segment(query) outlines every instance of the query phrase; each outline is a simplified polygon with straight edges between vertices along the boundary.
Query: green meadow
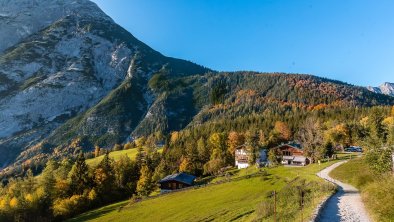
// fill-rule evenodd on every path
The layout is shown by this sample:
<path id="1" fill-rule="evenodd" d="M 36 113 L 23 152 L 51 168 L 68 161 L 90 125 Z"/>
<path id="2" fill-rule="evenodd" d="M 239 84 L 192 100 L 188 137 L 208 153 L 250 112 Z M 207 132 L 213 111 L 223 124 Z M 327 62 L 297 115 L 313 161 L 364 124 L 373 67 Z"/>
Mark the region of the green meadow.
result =
<path id="1" fill-rule="evenodd" d="M 135 159 L 136 155 L 137 155 L 138 149 L 134 148 L 132 149 L 123 150 L 117 151 L 113 151 L 109 153 L 109 157 L 115 160 L 119 159 L 122 156 L 127 155 L 129 158 L 134 159 Z M 102 155 L 91 159 L 87 159 L 86 162 L 89 166 L 94 167 L 98 165 L 104 157 L 104 155 Z M 158 152 L 162 152 L 162 149 L 158 149 Z"/>
<path id="2" fill-rule="evenodd" d="M 286 167 L 282 166 L 266 169 L 262 169 L 264 175 L 252 176 L 260 171 L 253 167 L 241 170 L 236 170 L 230 171 L 231 175 L 215 178 L 209 185 L 199 188 L 194 188 L 186 190 L 149 198 L 138 202 L 132 201 L 126 201 L 114 204 L 85 213 L 69 221 L 171 221 L 252 221 L 261 220 L 261 215 L 265 216 L 264 221 L 273 221 L 273 215 L 267 214 L 265 209 L 261 207 L 268 199 L 272 191 L 278 191 L 280 196 L 283 189 L 284 191 L 289 184 L 302 180 L 306 181 L 307 183 L 316 182 L 321 186 L 329 186 L 327 183 L 317 177 L 316 173 L 336 161 L 332 161 L 320 164 L 314 164 L 304 167 Z M 306 220 L 312 213 L 315 207 L 321 200 L 332 192 L 332 188 L 330 191 L 313 193 L 310 203 L 306 205 L 303 211 L 303 218 Z M 279 205 L 277 211 L 277 218 L 285 211 L 294 212 L 291 216 L 296 220 L 301 220 L 301 212 L 296 200 L 289 200 L 289 203 Z M 286 206 L 286 209 L 282 209 L 281 206 Z M 281 199 L 288 199 L 286 196 Z"/>

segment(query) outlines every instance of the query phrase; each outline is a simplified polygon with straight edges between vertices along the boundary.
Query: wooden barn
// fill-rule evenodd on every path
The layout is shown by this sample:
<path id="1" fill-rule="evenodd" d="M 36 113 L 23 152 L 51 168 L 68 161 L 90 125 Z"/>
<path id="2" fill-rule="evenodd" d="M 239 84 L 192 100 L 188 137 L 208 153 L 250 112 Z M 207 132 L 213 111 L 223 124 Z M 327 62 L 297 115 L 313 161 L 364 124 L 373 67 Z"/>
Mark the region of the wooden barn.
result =
<path id="1" fill-rule="evenodd" d="M 192 175 L 184 173 L 176 173 L 178 174 L 169 175 L 159 181 L 161 192 L 166 192 L 174 190 L 181 189 L 188 187 L 193 186 L 194 182 L 194 181 L 196 177 Z"/>

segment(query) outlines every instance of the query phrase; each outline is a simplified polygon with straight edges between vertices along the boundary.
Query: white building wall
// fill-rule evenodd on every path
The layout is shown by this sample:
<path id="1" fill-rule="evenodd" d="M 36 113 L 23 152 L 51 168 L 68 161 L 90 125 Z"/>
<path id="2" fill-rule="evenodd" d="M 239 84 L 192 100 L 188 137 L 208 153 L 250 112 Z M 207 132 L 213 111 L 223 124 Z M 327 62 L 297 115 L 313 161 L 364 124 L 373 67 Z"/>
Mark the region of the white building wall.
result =
<path id="1" fill-rule="evenodd" d="M 249 164 L 247 163 L 238 163 L 238 161 L 236 161 L 236 165 L 238 169 L 243 169 L 249 167 Z"/>

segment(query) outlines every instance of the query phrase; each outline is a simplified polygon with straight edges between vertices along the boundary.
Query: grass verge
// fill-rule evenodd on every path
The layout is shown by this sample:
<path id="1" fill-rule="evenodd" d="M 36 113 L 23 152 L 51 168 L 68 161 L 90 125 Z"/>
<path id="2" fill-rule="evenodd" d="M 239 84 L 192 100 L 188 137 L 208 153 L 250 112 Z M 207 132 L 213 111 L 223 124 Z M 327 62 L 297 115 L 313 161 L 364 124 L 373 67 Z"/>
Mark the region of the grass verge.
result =
<path id="1" fill-rule="evenodd" d="M 360 190 L 362 198 L 365 204 L 367 209 L 375 221 L 390 222 L 394 221 L 394 177 L 389 174 L 380 175 L 372 172 L 363 158 L 358 158 L 350 161 L 339 166 L 330 173 L 330 176 L 334 178 L 354 186 Z"/>

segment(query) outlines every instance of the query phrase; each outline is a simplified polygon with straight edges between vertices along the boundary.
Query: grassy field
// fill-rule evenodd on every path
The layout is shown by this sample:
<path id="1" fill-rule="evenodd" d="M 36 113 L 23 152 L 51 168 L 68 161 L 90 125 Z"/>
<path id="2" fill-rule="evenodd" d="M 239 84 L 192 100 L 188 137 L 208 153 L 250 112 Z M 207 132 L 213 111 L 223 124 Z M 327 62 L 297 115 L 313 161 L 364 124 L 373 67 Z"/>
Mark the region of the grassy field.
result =
<path id="1" fill-rule="evenodd" d="M 375 221 L 390 222 L 394 221 L 394 179 L 392 175 L 379 175 L 371 171 L 368 166 L 362 158 L 354 159 L 338 167 L 330 173 L 330 176 L 337 179 L 350 184 L 360 189 L 361 195 L 368 211 L 373 217 Z"/>
<path id="2" fill-rule="evenodd" d="M 135 148 L 132 149 L 124 150 L 110 152 L 109 155 L 109 157 L 114 159 L 115 160 L 116 160 L 122 156 L 126 155 L 132 159 L 133 159 L 136 157 L 137 153 L 137 149 Z M 90 159 L 87 159 L 86 162 L 88 165 L 93 167 L 98 165 L 104 157 L 104 155 L 101 155 L 101 156 Z M 159 149 L 158 152 L 162 152 L 162 149 Z"/>
<path id="3" fill-rule="evenodd" d="M 333 163 L 333 161 L 319 165 L 315 164 L 304 167 L 279 167 L 268 169 L 265 176 L 261 176 L 246 178 L 241 176 L 251 175 L 259 171 L 254 168 L 233 171 L 232 181 L 218 184 L 209 185 L 203 188 L 193 189 L 177 192 L 160 196 L 135 203 L 126 201 L 108 206 L 88 212 L 69 221 L 252 221 L 256 219 L 258 206 L 269 197 L 266 195 L 273 190 L 279 191 L 291 182 L 302 178 L 309 182 L 314 181 L 319 181 L 324 184 L 315 174 L 322 169 Z M 313 197 L 312 204 L 307 206 L 304 211 L 304 215 L 311 215 L 316 204 L 330 192 L 328 191 L 319 193 Z M 300 210 L 293 217 L 301 221 Z M 216 182 L 227 179 L 229 176 L 215 179 Z M 272 216 L 265 219 L 265 221 L 272 221 Z M 289 209 L 277 209 L 285 211 Z M 293 205 L 289 203 L 289 208 Z"/>

